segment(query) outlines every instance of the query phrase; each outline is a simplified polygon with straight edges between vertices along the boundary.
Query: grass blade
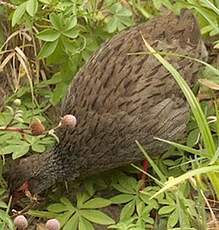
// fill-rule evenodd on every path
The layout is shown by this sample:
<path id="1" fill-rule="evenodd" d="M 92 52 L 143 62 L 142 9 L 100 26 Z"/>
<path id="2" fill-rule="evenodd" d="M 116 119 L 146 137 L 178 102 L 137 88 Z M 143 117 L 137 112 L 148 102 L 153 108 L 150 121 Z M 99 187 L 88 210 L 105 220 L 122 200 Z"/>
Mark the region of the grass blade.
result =
<path id="1" fill-rule="evenodd" d="M 201 174 L 204 174 L 212 172 L 219 171 L 219 165 L 214 165 L 212 166 L 208 166 L 192 170 L 178 177 L 172 179 L 166 182 L 165 186 L 152 196 L 150 199 L 152 199 L 159 195 L 160 194 L 167 191 L 177 185 L 192 177 L 197 176 Z"/>

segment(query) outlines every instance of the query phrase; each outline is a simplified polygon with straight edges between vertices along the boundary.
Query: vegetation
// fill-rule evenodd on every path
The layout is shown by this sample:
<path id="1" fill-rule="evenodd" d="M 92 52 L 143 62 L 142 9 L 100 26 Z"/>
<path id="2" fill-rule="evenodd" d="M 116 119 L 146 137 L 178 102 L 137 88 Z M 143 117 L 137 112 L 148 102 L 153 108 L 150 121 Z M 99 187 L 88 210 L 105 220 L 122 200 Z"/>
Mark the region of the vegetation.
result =
<path id="1" fill-rule="evenodd" d="M 3 173 L 9 162 L 27 154 L 40 154 L 51 148 L 57 140 L 55 130 L 58 120 L 51 115 L 59 110 L 59 102 L 64 98 L 68 85 L 79 69 L 99 46 L 104 41 L 123 29 L 162 13 L 165 7 L 177 13 L 183 8 L 188 8 L 192 10 L 198 19 L 203 37 L 214 52 L 218 52 L 219 46 L 219 6 L 218 0 L 182 0 L 178 1 L 164 0 L 151 0 L 147 1 L 133 0 L 26 0 L 13 0 L 9 1 L 0 1 L 0 96 L 0 167 L 0 229 L 15 229 L 11 216 L 15 214 L 11 210 L 11 199 L 7 199 L 7 186 Z M 68 192 L 62 187 L 57 187 L 54 193 L 49 193 L 46 202 L 35 209 L 29 210 L 24 213 L 33 224 L 44 222 L 50 218 L 57 218 L 64 230 L 83 229 L 90 230 L 95 229 L 97 225 L 104 225 L 111 229 L 131 230 L 160 229 L 207 229 L 212 223 L 213 228 L 218 229 L 219 225 L 216 218 L 217 200 L 219 196 L 218 161 L 219 151 L 218 146 L 219 134 L 217 90 L 219 90 L 219 76 L 218 63 L 212 59 L 210 64 L 202 62 L 203 66 L 202 77 L 199 82 L 200 88 L 196 97 L 173 67 L 145 41 L 145 46 L 165 67 L 172 75 L 180 86 L 190 105 L 193 114 L 188 125 L 188 132 L 187 141 L 185 145 L 165 141 L 170 144 L 170 150 L 158 159 L 151 159 L 138 142 L 137 143 L 148 160 L 152 169 L 148 175 L 147 186 L 141 190 L 142 182 L 137 176 L 142 169 L 135 165 L 115 171 L 106 179 L 100 176 L 87 179 L 79 184 L 68 185 Z M 33 122 L 43 123 L 47 130 L 34 135 Z M 118 214 L 114 217 L 109 215 L 109 206 Z M 84 188 L 82 192 L 77 190 L 79 186 Z M 108 192 L 107 197 L 103 195 L 106 188 Z M 21 204 L 25 207 L 25 201 Z"/>

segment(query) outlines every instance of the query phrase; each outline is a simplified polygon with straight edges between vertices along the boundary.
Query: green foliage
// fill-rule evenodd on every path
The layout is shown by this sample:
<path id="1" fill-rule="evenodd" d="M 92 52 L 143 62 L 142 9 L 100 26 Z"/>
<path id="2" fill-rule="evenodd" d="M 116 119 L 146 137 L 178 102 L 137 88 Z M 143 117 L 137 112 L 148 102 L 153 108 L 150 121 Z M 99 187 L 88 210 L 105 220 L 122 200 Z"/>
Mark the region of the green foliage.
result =
<path id="1" fill-rule="evenodd" d="M 54 105 L 60 102 L 64 95 L 69 83 L 80 67 L 105 39 L 111 36 L 112 33 L 119 31 L 127 27 L 134 25 L 134 18 L 137 13 L 146 18 L 150 17 L 158 12 L 162 5 L 177 12 L 184 7 L 192 9 L 198 15 L 203 34 L 215 35 L 219 33 L 218 28 L 218 6 L 211 1 L 201 1 L 200 4 L 195 1 L 178 1 L 175 3 L 169 0 L 161 1 L 152 1 L 152 3 L 145 3 L 134 0 L 130 0 L 126 5 L 114 0 L 98 1 L 89 1 L 86 3 L 83 1 L 45 1 L 29 0 L 17 5 L 16 9 L 13 14 L 12 21 L 13 26 L 27 22 L 30 27 L 35 23 L 39 26 L 41 32 L 34 34 L 40 41 L 44 41 L 37 58 L 44 59 L 50 64 L 55 65 L 57 70 L 52 77 L 60 80 L 55 82 L 56 87 L 50 95 L 50 102 Z M 44 7 L 47 11 L 41 11 Z M 219 43 L 215 41 L 215 47 Z"/>
<path id="2" fill-rule="evenodd" d="M 150 201 L 150 197 L 157 191 L 158 187 L 147 187 L 142 190 L 140 190 L 141 184 L 142 186 L 142 181 L 137 181 L 135 178 L 126 176 L 125 174 L 120 174 L 117 183 L 113 183 L 112 186 L 122 194 L 120 194 L 115 196 L 111 198 L 112 203 L 115 204 L 124 204 L 120 214 L 120 221 L 117 225 L 119 226 L 125 224 L 122 222 L 130 220 L 131 219 L 136 219 L 138 225 L 140 221 L 142 226 L 147 227 L 149 227 L 148 228 L 153 226 L 154 222 L 153 218 L 150 217 L 150 213 L 152 210 L 156 210 L 159 208 L 158 201 L 154 199 Z"/>
<path id="3" fill-rule="evenodd" d="M 60 202 L 51 204 L 47 207 L 47 211 L 40 211 L 32 210 L 28 211 L 28 214 L 36 217 L 53 218 L 57 218 L 62 225 L 64 230 L 71 229 L 73 225 L 77 229 L 84 229 L 85 226 L 89 226 L 89 229 L 94 229 L 92 223 L 110 226 L 107 228 L 118 229 L 149 229 L 153 227 L 155 223 L 155 219 L 151 217 L 151 213 L 156 211 L 161 216 L 167 220 L 165 229 L 171 229 L 178 226 L 183 226 L 185 229 L 194 226 L 194 221 L 199 217 L 196 225 L 204 226 L 204 218 L 199 215 L 200 208 L 198 208 L 197 203 L 188 198 L 191 188 L 190 184 L 186 182 L 176 186 L 169 191 L 160 194 L 151 200 L 152 195 L 153 196 L 159 191 L 160 187 L 158 186 L 147 186 L 146 188 L 140 189 L 142 185 L 141 181 L 137 181 L 134 177 L 128 175 L 120 171 L 112 180 L 111 188 L 112 187 L 120 193 L 108 199 L 95 197 L 96 189 L 93 191 L 92 195 L 86 192 L 81 193 L 77 193 L 76 200 L 74 204 L 65 197 L 60 198 Z M 122 205 L 119 221 L 115 224 L 112 219 L 101 211 L 97 210 L 112 205 Z"/>
<path id="4" fill-rule="evenodd" d="M 109 10 L 112 16 L 108 19 L 108 21 L 106 25 L 106 30 L 110 33 L 112 33 L 116 31 L 120 31 L 129 26 L 133 25 L 132 14 L 132 12 L 128 9 L 122 6 L 122 4 L 118 2 L 119 3 L 112 4 L 108 4 L 110 5 Z"/>
<path id="5" fill-rule="evenodd" d="M 97 209 L 109 206 L 112 203 L 109 200 L 97 197 L 93 197 L 85 192 L 83 193 L 77 193 L 77 200 L 75 207 L 67 198 L 63 197 L 60 199 L 60 203 L 54 203 L 48 206 L 46 212 L 38 211 L 29 211 L 29 214 L 34 216 L 53 217 L 57 218 L 60 222 L 63 227 L 63 230 L 68 230 L 77 229 L 81 230 L 86 229 L 94 229 L 92 223 L 94 223 L 102 225 L 106 225 L 113 224 L 114 220 L 105 214 L 101 211 Z"/>
<path id="6" fill-rule="evenodd" d="M 73 16 L 66 18 L 63 15 L 59 14 L 52 13 L 49 15 L 51 26 L 50 28 L 44 30 L 39 33 L 38 34 L 38 38 L 46 42 L 44 44 L 39 54 L 39 58 L 45 58 L 53 54 L 58 44 L 62 47 L 64 47 L 65 51 L 68 55 L 69 51 L 71 55 L 73 55 L 77 53 L 77 47 L 75 42 L 70 39 L 76 39 L 79 35 L 79 31 L 76 27 L 77 23 L 77 17 Z M 75 53 L 72 52 L 75 50 Z"/>
<path id="7" fill-rule="evenodd" d="M 9 215 L 9 211 L 10 201 L 8 205 L 1 199 L 3 199 L 6 192 L 6 191 L 0 184 L 0 229 L 5 229 L 14 230 L 14 226 L 11 219 Z M 1 178 L 1 182 L 2 184 L 2 180 Z"/>
<path id="8" fill-rule="evenodd" d="M 183 92 L 189 104 L 194 116 L 198 126 L 203 139 L 204 145 L 204 147 L 207 151 L 206 158 L 211 158 L 209 159 L 215 158 L 215 154 L 216 150 L 215 143 L 212 135 L 206 118 L 204 114 L 198 101 L 192 91 L 189 87 L 186 82 L 176 69 L 169 63 L 159 54 L 155 52 L 155 51 L 143 38 L 145 45 L 149 51 L 153 53 L 153 54 L 161 63 L 171 74 L 172 75 Z M 216 195 L 219 199 L 219 182 L 217 178 L 217 173 L 216 173 L 218 165 L 215 159 L 216 164 L 214 168 L 215 169 L 208 169 L 212 166 L 209 166 L 209 168 L 204 165 L 202 169 L 206 173 L 210 171 L 208 174 L 209 179 L 210 179 L 212 184 L 213 184 Z M 192 175 L 192 170 L 191 173 Z"/>
<path id="9" fill-rule="evenodd" d="M 163 218 L 167 219 L 166 225 L 166 229 L 171 229 L 177 226 L 180 226 L 185 228 L 189 228 L 193 226 L 193 221 L 199 216 L 197 207 L 196 203 L 187 197 L 191 189 L 189 183 L 185 182 L 185 179 L 181 181 L 182 184 L 178 185 L 178 183 L 174 184 L 178 186 L 170 186 L 170 190 L 161 190 L 166 192 L 162 193 L 159 186 L 147 186 L 146 188 L 140 189 L 142 185 L 141 181 L 138 181 L 132 177 L 128 176 L 122 173 L 118 175 L 118 181 L 112 184 L 113 187 L 121 193 L 111 198 L 112 203 L 117 204 L 124 204 L 120 214 L 120 221 L 115 225 L 111 225 L 110 228 L 119 229 L 139 229 L 150 229 L 155 223 L 154 219 L 150 216 L 152 212 L 157 212 Z M 165 184 L 169 184 L 175 179 L 170 178 Z M 204 217 L 201 217 L 199 223 L 202 226 Z"/>
<path id="10" fill-rule="evenodd" d="M 15 106 L 15 108 L 8 106 L 6 110 L 0 114 L 0 125 L 2 130 L 0 132 L 0 155 L 3 156 L 7 154 L 12 154 L 12 159 L 18 158 L 24 155 L 30 151 L 41 153 L 43 152 L 54 144 L 54 138 L 45 134 L 38 136 L 34 136 L 21 132 L 16 132 L 16 129 L 29 130 L 29 124 L 32 118 L 32 114 L 29 114 L 26 110 Z M 37 117 L 43 119 L 44 121 L 44 117 L 38 115 Z M 7 127 L 10 126 L 9 130 L 8 132 Z M 38 113 L 40 112 L 35 112 Z"/>

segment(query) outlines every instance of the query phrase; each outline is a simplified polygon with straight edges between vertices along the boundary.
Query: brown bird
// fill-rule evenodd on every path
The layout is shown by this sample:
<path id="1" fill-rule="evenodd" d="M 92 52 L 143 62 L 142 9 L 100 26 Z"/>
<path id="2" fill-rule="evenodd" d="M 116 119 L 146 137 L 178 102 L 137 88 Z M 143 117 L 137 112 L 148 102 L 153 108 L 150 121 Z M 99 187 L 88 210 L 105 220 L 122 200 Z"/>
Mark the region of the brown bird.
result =
<path id="1" fill-rule="evenodd" d="M 168 145 L 154 140 L 154 136 L 173 141 L 182 140 L 185 136 L 186 126 L 189 116 L 189 109 L 184 96 L 172 76 L 152 54 L 132 54 L 146 50 L 141 34 L 156 51 L 163 51 L 186 55 L 201 59 L 206 57 L 206 51 L 200 36 L 199 28 L 195 19 L 189 10 L 184 10 L 179 17 L 172 13 L 154 18 L 147 22 L 124 31 L 115 36 L 105 43 L 101 47 L 80 70 L 73 81 L 62 106 L 62 114 L 73 114 L 77 119 L 77 124 L 75 128 L 67 127 L 60 129 L 58 134 L 60 141 L 51 152 L 40 155 L 35 155 L 21 160 L 11 171 L 10 182 L 13 190 L 23 184 L 24 181 L 28 181 L 30 192 L 39 193 L 48 188 L 58 181 L 79 179 L 140 160 L 145 158 L 134 141 L 138 140 L 151 155 L 160 154 L 167 150 Z M 181 74 L 191 87 L 195 83 L 200 64 L 189 59 L 170 55 L 165 57 Z"/>

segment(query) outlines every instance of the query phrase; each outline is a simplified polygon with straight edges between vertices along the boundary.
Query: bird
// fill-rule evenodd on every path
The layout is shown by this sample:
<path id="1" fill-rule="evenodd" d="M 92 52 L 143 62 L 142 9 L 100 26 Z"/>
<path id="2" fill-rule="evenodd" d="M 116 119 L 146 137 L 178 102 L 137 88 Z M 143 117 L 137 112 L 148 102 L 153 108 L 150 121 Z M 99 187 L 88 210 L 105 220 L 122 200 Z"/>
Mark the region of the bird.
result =
<path id="1" fill-rule="evenodd" d="M 120 32 L 104 43 L 100 47 L 81 68 L 72 81 L 61 107 L 62 117 L 66 114 L 73 114 L 77 120 L 77 126 L 60 128 L 57 134 L 59 141 L 50 152 L 39 155 L 33 155 L 19 160 L 10 170 L 10 185 L 13 191 L 27 181 L 31 193 L 37 194 L 41 193 L 58 182 L 79 180 L 102 172 L 143 160 L 144 156 L 137 145 L 136 140 L 143 146 L 150 156 L 157 156 L 163 153 L 168 149 L 168 145 L 155 139 L 157 137 L 171 141 L 184 141 L 186 134 L 186 125 L 189 119 L 190 111 L 188 104 L 182 92 L 172 76 L 165 68 L 145 47 L 143 37 L 157 52 L 177 54 L 175 55 L 164 55 L 166 60 L 178 70 L 191 88 L 196 83 L 201 64 L 183 56 L 189 56 L 193 58 L 206 59 L 207 53 L 201 37 L 199 26 L 195 17 L 190 10 L 182 10 L 178 16 L 171 12 L 157 16 L 145 22 Z"/>

